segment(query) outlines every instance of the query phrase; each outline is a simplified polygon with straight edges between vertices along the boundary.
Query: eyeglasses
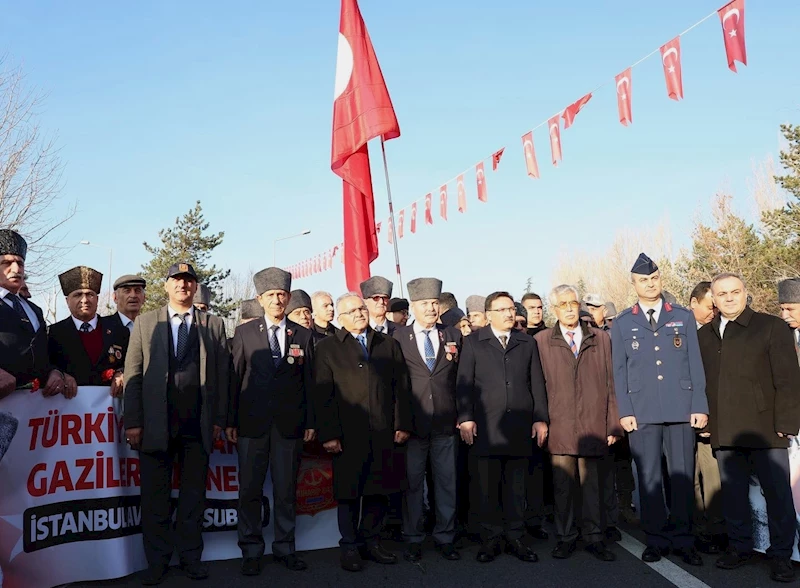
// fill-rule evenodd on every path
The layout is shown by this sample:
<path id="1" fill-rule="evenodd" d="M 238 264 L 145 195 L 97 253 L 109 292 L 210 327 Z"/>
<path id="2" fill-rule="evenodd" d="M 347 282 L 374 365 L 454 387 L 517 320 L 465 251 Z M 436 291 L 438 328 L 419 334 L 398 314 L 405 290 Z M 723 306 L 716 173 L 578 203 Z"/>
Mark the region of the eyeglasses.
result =
<path id="1" fill-rule="evenodd" d="M 364 314 L 368 313 L 368 309 L 364 306 L 363 306 L 356 308 L 349 311 L 339 313 L 340 316 L 344 315 L 347 316 L 353 316 L 356 314 Z"/>
<path id="2" fill-rule="evenodd" d="M 389 298 L 388 296 L 380 295 L 375 295 L 369 298 L 376 303 L 381 301 L 388 302 Z"/>
<path id="3" fill-rule="evenodd" d="M 558 308 L 562 310 L 573 309 L 577 309 L 580 307 L 580 303 L 576 301 L 570 301 L 566 302 L 562 302 L 555 305 Z"/>
<path id="4" fill-rule="evenodd" d="M 497 312 L 503 314 L 516 314 L 516 307 L 507 307 L 509 308 L 491 309 L 490 308 L 489 312 Z"/>

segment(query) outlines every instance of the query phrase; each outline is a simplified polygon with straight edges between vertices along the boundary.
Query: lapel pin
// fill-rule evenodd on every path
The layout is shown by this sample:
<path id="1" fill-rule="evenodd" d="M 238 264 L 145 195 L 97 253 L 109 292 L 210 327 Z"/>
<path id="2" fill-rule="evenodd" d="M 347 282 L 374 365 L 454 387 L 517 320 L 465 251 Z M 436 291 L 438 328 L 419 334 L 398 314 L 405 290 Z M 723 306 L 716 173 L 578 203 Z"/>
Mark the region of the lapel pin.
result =
<path id="1" fill-rule="evenodd" d="M 263 323 L 259 325 L 259 331 L 263 333 L 264 329 L 264 327 Z"/>

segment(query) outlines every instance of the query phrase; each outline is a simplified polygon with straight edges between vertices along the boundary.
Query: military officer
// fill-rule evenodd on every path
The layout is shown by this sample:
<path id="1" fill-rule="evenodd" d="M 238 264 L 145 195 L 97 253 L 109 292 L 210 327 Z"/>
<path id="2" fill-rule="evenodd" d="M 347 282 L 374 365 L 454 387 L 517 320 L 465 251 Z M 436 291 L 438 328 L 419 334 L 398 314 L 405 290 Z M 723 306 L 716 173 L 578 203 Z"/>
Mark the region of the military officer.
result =
<path id="1" fill-rule="evenodd" d="M 198 310 L 205 312 L 209 311 L 211 304 L 211 292 L 208 286 L 199 283 L 193 299 L 193 306 Z"/>
<path id="2" fill-rule="evenodd" d="M 117 313 L 110 316 L 118 323 L 118 326 L 123 326 L 132 332 L 134 321 L 140 312 L 145 300 L 145 296 L 146 280 L 141 276 L 128 274 L 122 276 L 115 281 L 113 285 L 113 300 L 117 308 Z"/>
<path id="3" fill-rule="evenodd" d="M 393 286 L 392 282 L 385 278 L 380 276 L 374 276 L 361 283 L 360 287 L 364 301 L 369 310 L 370 320 L 370 327 L 376 331 L 392 336 L 397 325 L 387 318 L 388 304 L 392 292 Z"/>
<path id="4" fill-rule="evenodd" d="M 705 389 L 705 377 L 699 349 L 694 317 L 688 309 L 667 302 L 662 296 L 661 276 L 655 263 L 642 252 L 630 272 L 638 303 L 618 315 L 612 326 L 612 353 L 615 385 L 621 425 L 629 434 L 631 451 L 637 467 L 641 505 L 641 518 L 647 544 L 642 556 L 644 562 L 657 562 L 671 550 L 690 565 L 702 565 L 702 558 L 696 550 L 690 526 L 694 499 L 693 481 L 694 473 L 695 430 L 707 426 L 708 406 Z M 667 530 L 667 513 L 663 497 L 662 454 L 666 456 L 670 476 L 672 525 Z"/>

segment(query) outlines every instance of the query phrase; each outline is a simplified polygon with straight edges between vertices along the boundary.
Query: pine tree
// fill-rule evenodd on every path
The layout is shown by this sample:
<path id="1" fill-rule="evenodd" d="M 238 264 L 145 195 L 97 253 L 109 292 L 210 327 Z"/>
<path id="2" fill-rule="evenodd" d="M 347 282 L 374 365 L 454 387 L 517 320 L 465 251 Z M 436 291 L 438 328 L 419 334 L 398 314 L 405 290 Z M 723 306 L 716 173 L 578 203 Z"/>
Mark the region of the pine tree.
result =
<path id="1" fill-rule="evenodd" d="M 225 233 L 206 234 L 210 225 L 203 216 L 201 202 L 197 201 L 194 207 L 181 217 L 175 219 L 175 226 L 160 230 L 158 236 L 161 242 L 160 246 L 153 246 L 145 242 L 143 245 L 152 258 L 143 268 L 142 276 L 147 280 L 147 298 L 144 311 L 163 307 L 168 300 L 164 287 L 168 270 L 173 263 L 188 262 L 193 266 L 198 276 L 198 283 L 207 285 L 212 294 L 211 313 L 221 317 L 227 317 L 233 310 L 235 306 L 230 298 L 225 298 L 222 292 L 222 282 L 230 275 L 230 270 L 223 270 L 208 264 L 212 251 L 222 243 Z"/>
<path id="2" fill-rule="evenodd" d="M 776 269 L 777 277 L 794 277 L 800 273 L 800 126 L 781 125 L 781 130 L 788 142 L 788 150 L 780 152 L 780 160 L 787 173 L 781 176 L 775 176 L 775 181 L 793 197 L 786 205 L 776 210 L 765 212 L 762 217 L 765 237 L 768 244 L 769 263 Z"/>

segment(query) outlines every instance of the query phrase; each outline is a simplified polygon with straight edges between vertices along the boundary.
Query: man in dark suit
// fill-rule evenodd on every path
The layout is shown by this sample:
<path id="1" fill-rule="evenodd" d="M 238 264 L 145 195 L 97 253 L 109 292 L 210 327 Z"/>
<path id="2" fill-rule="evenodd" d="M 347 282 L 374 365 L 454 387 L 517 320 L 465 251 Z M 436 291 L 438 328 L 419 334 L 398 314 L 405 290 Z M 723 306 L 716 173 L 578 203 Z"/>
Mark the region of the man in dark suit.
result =
<path id="1" fill-rule="evenodd" d="M 408 292 L 415 320 L 413 325 L 397 327 L 393 337 L 400 343 L 410 377 L 413 414 L 413 430 L 407 446 L 407 466 L 409 487 L 404 494 L 403 517 L 403 533 L 409 545 L 404 557 L 413 564 L 422 558 L 422 543 L 425 538 L 423 523 L 424 483 L 426 475 L 426 465 L 430 459 L 434 482 L 432 490 L 435 495 L 436 524 L 433 530 L 433 537 L 443 558 L 456 561 L 460 556 L 454 545 L 456 510 L 456 454 L 458 446 L 456 424 L 456 379 L 461 340 L 460 331 L 437 324 L 439 312 L 438 299 L 441 293 L 442 281 L 432 278 L 418 278 L 408 283 Z"/>
<path id="2" fill-rule="evenodd" d="M 273 483 L 274 540 L 272 546 L 273 557 L 292 571 L 306 570 L 307 564 L 295 551 L 295 521 L 296 485 L 303 441 L 311 441 L 315 435 L 309 396 L 312 387 L 313 343 L 311 331 L 286 318 L 286 311 L 291 299 L 291 274 L 273 266 L 259 272 L 253 277 L 258 300 L 265 312 L 265 317 L 237 327 L 232 346 L 234 377 L 226 434 L 229 440 L 238 445 L 239 481 L 238 535 L 243 557 L 241 570 L 244 575 L 258 575 L 261 570 L 261 558 L 265 549 L 262 522 L 262 493 L 268 467 Z"/>
<path id="3" fill-rule="evenodd" d="M 495 292 L 486 298 L 485 309 L 489 325 L 464 339 L 457 379 L 458 407 L 458 422 L 462 438 L 476 454 L 481 497 L 480 519 L 483 544 L 476 557 L 480 563 L 490 562 L 500 553 L 499 540 L 503 534 L 507 541 L 507 550 L 523 561 L 536 562 L 539 558 L 522 540 L 524 533 L 525 481 L 534 438 L 540 447 L 546 442 L 548 426 L 547 397 L 537 344 L 532 337 L 514 329 L 516 309 L 513 299 L 507 292 Z"/>
<path id="4" fill-rule="evenodd" d="M 102 273 L 84 266 L 79 266 L 60 274 L 59 279 L 71 316 L 52 325 L 49 330 L 49 343 L 48 347 L 50 362 L 62 371 L 74 377 L 78 386 L 110 386 L 112 397 L 122 397 L 124 361 L 130 335 L 128 329 L 120 327 L 111 317 L 101 317 L 97 315 L 98 297 L 102 284 Z"/>
<path id="5" fill-rule="evenodd" d="M 629 435 L 630 449 L 637 467 L 643 529 L 646 535 L 646 547 L 641 557 L 644 562 L 656 562 L 671 551 L 689 565 L 702 566 L 702 559 L 695 547 L 691 527 L 694 502 L 695 430 L 706 427 L 708 410 L 705 388 L 705 377 L 698 344 L 695 320 L 690 310 L 666 301 L 662 295 L 662 283 L 658 266 L 642 252 L 631 269 L 632 282 L 639 301 L 634 306 L 621 312 L 613 323 L 611 330 L 615 388 L 621 425 Z M 662 456 L 666 457 L 670 478 L 670 525 L 663 495 Z"/>
<path id="6" fill-rule="evenodd" d="M 145 302 L 146 297 L 145 293 L 146 285 L 146 280 L 140 276 L 128 274 L 120 277 L 113 283 L 113 300 L 118 311 L 110 316 L 118 326 L 122 326 L 132 332 L 134 322 Z"/>
<path id="7" fill-rule="evenodd" d="M 3 228 L 0 232 L 0 399 L 20 387 L 26 386 L 37 380 L 45 397 L 61 394 L 68 398 L 74 397 L 77 391 L 76 383 L 71 376 L 66 376 L 50 363 L 47 351 L 48 345 L 47 328 L 41 309 L 30 301 L 21 299 L 18 293 L 23 282 L 27 243 L 17 232 Z"/>
<path id="8" fill-rule="evenodd" d="M 396 556 L 380 546 L 380 533 L 386 506 L 386 496 L 403 491 L 406 482 L 405 461 L 400 445 L 407 441 L 412 425 L 408 372 L 399 343 L 390 336 L 375 332 L 369 326 L 369 314 L 364 302 L 357 293 L 347 293 L 337 300 L 337 311 L 342 328 L 334 335 L 318 342 L 316 349 L 314 400 L 319 439 L 327 451 L 333 454 L 334 496 L 337 500 L 342 568 L 348 571 L 363 570 L 362 556 L 385 565 L 396 563 Z"/>
<path id="9" fill-rule="evenodd" d="M 791 490 L 788 448 L 790 441 L 800 431 L 800 396 L 797 389 L 800 373 L 791 332 L 780 318 L 752 310 L 747 304 L 747 290 L 741 278 L 734 274 L 725 273 L 715 277 L 711 284 L 711 292 L 720 314 L 700 329 L 698 334 L 708 385 L 710 439 L 718 461 L 722 487 L 723 509 L 729 536 L 729 550 L 716 561 L 717 568 L 736 569 L 753 558 L 753 528 L 749 500 L 749 481 L 752 473 L 758 477 L 766 501 L 770 539 L 767 554 L 771 559 L 771 576 L 774 581 L 791 582 L 796 578 L 791 559 L 796 533 L 796 519 Z"/>
<path id="10" fill-rule="evenodd" d="M 230 357 L 223 320 L 193 308 L 192 300 L 197 287 L 197 276 L 191 264 L 181 262 L 170 267 L 165 285 L 169 300 L 167 305 L 139 316 L 135 322 L 126 359 L 124 399 L 126 438 L 131 447 L 140 451 L 142 538 L 149 567 L 140 578 L 143 585 L 154 585 L 162 582 L 174 549 L 178 553 L 184 573 L 193 580 L 208 577 L 208 566 L 200 561 L 203 549 L 202 526 L 209 456 L 226 423 L 229 397 Z M 180 488 L 174 532 L 170 506 L 173 466 L 176 456 L 180 467 Z"/>
<path id="11" fill-rule="evenodd" d="M 387 318 L 388 304 L 393 288 L 393 283 L 384 277 L 378 276 L 373 276 L 360 284 L 360 287 L 363 299 L 369 311 L 369 323 L 371 328 L 377 332 L 386 334 L 391 336 L 398 325 Z"/>

